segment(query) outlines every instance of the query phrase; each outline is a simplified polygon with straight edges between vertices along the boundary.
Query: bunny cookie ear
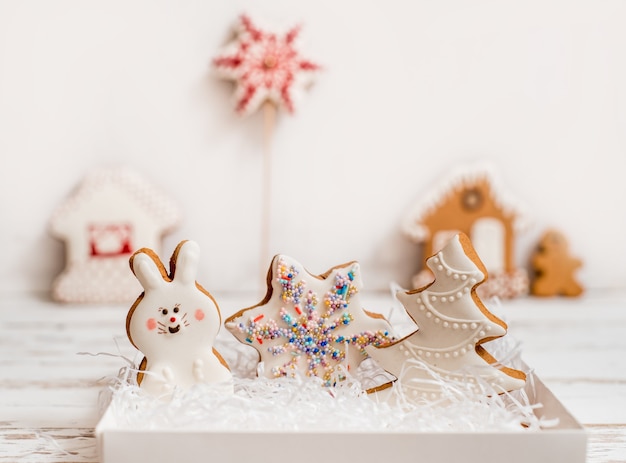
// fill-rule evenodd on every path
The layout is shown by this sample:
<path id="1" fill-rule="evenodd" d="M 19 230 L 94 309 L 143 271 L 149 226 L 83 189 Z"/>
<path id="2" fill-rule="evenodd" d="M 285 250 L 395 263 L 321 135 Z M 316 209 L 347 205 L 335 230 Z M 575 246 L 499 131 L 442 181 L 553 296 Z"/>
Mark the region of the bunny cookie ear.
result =
<path id="1" fill-rule="evenodd" d="M 130 259 L 130 263 L 131 269 L 145 290 L 158 288 L 169 280 L 167 273 L 163 265 L 155 254 L 150 249 L 139 249 Z"/>
<path id="2" fill-rule="evenodd" d="M 170 262 L 170 267 L 173 280 L 178 283 L 187 284 L 195 284 L 199 262 L 200 250 L 199 245 L 193 241 L 182 241 L 177 247 L 173 254 L 172 258 Z"/>

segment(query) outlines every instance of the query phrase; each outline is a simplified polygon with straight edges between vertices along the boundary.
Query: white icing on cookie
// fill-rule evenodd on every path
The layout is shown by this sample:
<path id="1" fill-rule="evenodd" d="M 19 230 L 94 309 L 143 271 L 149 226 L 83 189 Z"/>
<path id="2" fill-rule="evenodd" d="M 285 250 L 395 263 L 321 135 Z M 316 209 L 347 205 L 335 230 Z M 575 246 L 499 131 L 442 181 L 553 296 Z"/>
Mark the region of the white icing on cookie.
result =
<path id="1" fill-rule="evenodd" d="M 141 388 L 154 395 L 162 395 L 176 387 L 187 388 L 196 383 L 225 383 L 226 388 L 232 390 L 230 369 L 213 347 L 221 322 L 219 309 L 213 297 L 195 281 L 199 259 L 199 246 L 193 241 L 183 241 L 178 245 L 171 259 L 171 276 L 167 273 L 159 258 L 149 249 L 140 249 L 130 259 L 131 269 L 145 290 L 130 309 L 126 323 L 128 336 L 133 345 L 145 356 L 138 379 Z"/>
<path id="2" fill-rule="evenodd" d="M 279 255 L 273 259 L 268 278 L 268 291 L 264 300 L 256 306 L 241 311 L 226 320 L 226 328 L 243 343 L 250 345 L 258 351 L 264 364 L 264 374 L 269 378 L 284 376 L 293 377 L 299 375 L 321 377 L 325 386 L 331 386 L 344 379 L 347 371 L 355 372 L 360 363 L 367 357 L 363 348 L 368 345 L 380 345 L 391 342 L 390 326 L 383 317 L 364 311 L 358 297 L 362 286 L 359 264 L 353 262 L 333 268 L 323 275 L 315 276 L 307 272 L 302 265 L 290 257 Z"/>
<path id="3" fill-rule="evenodd" d="M 440 385 L 426 369 L 410 367 L 406 359 L 418 359 L 442 378 L 473 382 L 478 376 L 499 392 L 510 391 L 524 387 L 525 377 L 523 372 L 504 367 L 496 368 L 490 365 L 496 361 L 482 348 L 481 344 L 506 334 L 506 324 L 488 311 L 475 293 L 475 287 L 485 280 L 486 272 L 466 235 L 458 234 L 441 251 L 426 261 L 435 276 L 435 281 L 428 287 L 412 291 L 398 293 L 398 297 L 409 315 L 420 329 L 389 346 L 366 348 L 367 352 L 387 371 L 402 379 L 401 385 L 408 397 L 436 394 L 440 389 Z"/>

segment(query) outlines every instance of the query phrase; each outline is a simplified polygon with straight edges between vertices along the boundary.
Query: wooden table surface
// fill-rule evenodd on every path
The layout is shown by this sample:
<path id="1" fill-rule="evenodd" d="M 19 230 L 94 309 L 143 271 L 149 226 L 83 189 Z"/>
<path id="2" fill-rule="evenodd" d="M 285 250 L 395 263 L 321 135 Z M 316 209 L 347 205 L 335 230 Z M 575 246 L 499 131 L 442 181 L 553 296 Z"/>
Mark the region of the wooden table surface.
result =
<path id="1" fill-rule="evenodd" d="M 125 336 L 126 305 L 61 305 L 49 301 L 46 295 L 4 295 L 0 304 L 0 451 L 0 462 L 98 462 L 94 429 L 101 415 L 99 397 L 105 386 L 101 378 L 114 376 L 124 364 L 120 357 L 93 354 L 102 352 L 134 358 L 135 352 Z M 525 298 L 503 302 L 497 313 L 509 323 L 509 334 L 522 343 L 523 358 L 588 431 L 587 462 L 626 462 L 626 291 L 603 291 L 595 290 L 578 299 L 549 299 Z M 224 313 L 233 312 L 260 299 L 253 295 L 215 295 Z M 365 295 L 363 299 L 367 308 L 391 303 L 387 295 Z"/>

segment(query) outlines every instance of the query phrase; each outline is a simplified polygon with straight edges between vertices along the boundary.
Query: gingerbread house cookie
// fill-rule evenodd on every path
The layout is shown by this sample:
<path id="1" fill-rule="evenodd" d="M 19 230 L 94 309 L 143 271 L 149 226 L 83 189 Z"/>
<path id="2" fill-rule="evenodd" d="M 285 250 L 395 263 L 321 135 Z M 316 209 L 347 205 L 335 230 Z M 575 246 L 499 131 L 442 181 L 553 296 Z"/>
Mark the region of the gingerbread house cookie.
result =
<path id="1" fill-rule="evenodd" d="M 516 235 L 522 227 L 522 215 L 518 206 L 514 206 L 505 196 L 497 184 L 493 170 L 488 166 L 479 165 L 463 169 L 455 173 L 436 190 L 424 199 L 419 201 L 406 216 L 402 227 L 405 234 L 414 242 L 423 245 L 424 256 L 432 255 L 439 251 L 450 238 L 461 232 L 469 236 L 489 273 L 489 280 L 479 288 L 482 297 L 498 296 L 506 299 L 528 293 L 528 277 L 525 269 L 517 267 L 515 261 Z M 432 281 L 433 276 L 426 266 L 422 266 L 421 270 L 413 279 L 413 287 L 420 287 Z"/>
<path id="2" fill-rule="evenodd" d="M 128 259 L 140 246 L 160 250 L 162 236 L 170 231 L 179 223 L 180 215 L 173 201 L 137 174 L 122 168 L 98 169 L 88 174 L 79 185 L 54 213 L 50 221 L 50 231 L 56 237 L 64 241 L 66 246 L 66 261 L 64 271 L 53 281 L 52 298 L 62 302 L 113 302 L 133 300 L 142 288 L 128 270 Z"/>

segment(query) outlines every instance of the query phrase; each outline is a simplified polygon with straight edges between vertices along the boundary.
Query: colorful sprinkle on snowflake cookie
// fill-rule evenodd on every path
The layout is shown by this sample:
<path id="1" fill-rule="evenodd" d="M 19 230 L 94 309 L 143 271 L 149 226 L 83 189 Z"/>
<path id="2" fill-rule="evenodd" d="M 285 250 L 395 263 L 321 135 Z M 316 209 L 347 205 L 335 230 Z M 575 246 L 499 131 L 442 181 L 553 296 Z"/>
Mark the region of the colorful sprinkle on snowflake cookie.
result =
<path id="1" fill-rule="evenodd" d="M 320 69 L 319 65 L 301 56 L 296 45 L 300 30 L 300 26 L 293 27 L 283 34 L 267 31 L 257 27 L 247 15 L 241 15 L 236 31 L 236 37 L 213 61 L 214 66 L 222 77 L 235 81 L 236 112 L 242 115 L 247 115 L 257 110 L 262 103 L 268 100 L 293 112 L 296 101 L 305 88 L 311 83 L 316 72 Z"/>
<path id="2" fill-rule="evenodd" d="M 366 357 L 365 346 L 381 347 L 394 341 L 389 324 L 382 316 L 367 312 L 359 304 L 359 292 L 362 286 L 359 265 L 355 262 L 336 267 L 319 276 L 311 275 L 296 261 L 286 256 L 278 255 L 272 261 L 268 291 L 264 300 L 253 308 L 244 309 L 226 320 L 226 328 L 242 342 L 251 345 L 258 351 L 265 366 L 264 372 L 267 377 L 294 377 L 299 374 L 321 378 L 325 386 L 331 386 L 344 379 L 346 371 L 353 371 Z"/>

